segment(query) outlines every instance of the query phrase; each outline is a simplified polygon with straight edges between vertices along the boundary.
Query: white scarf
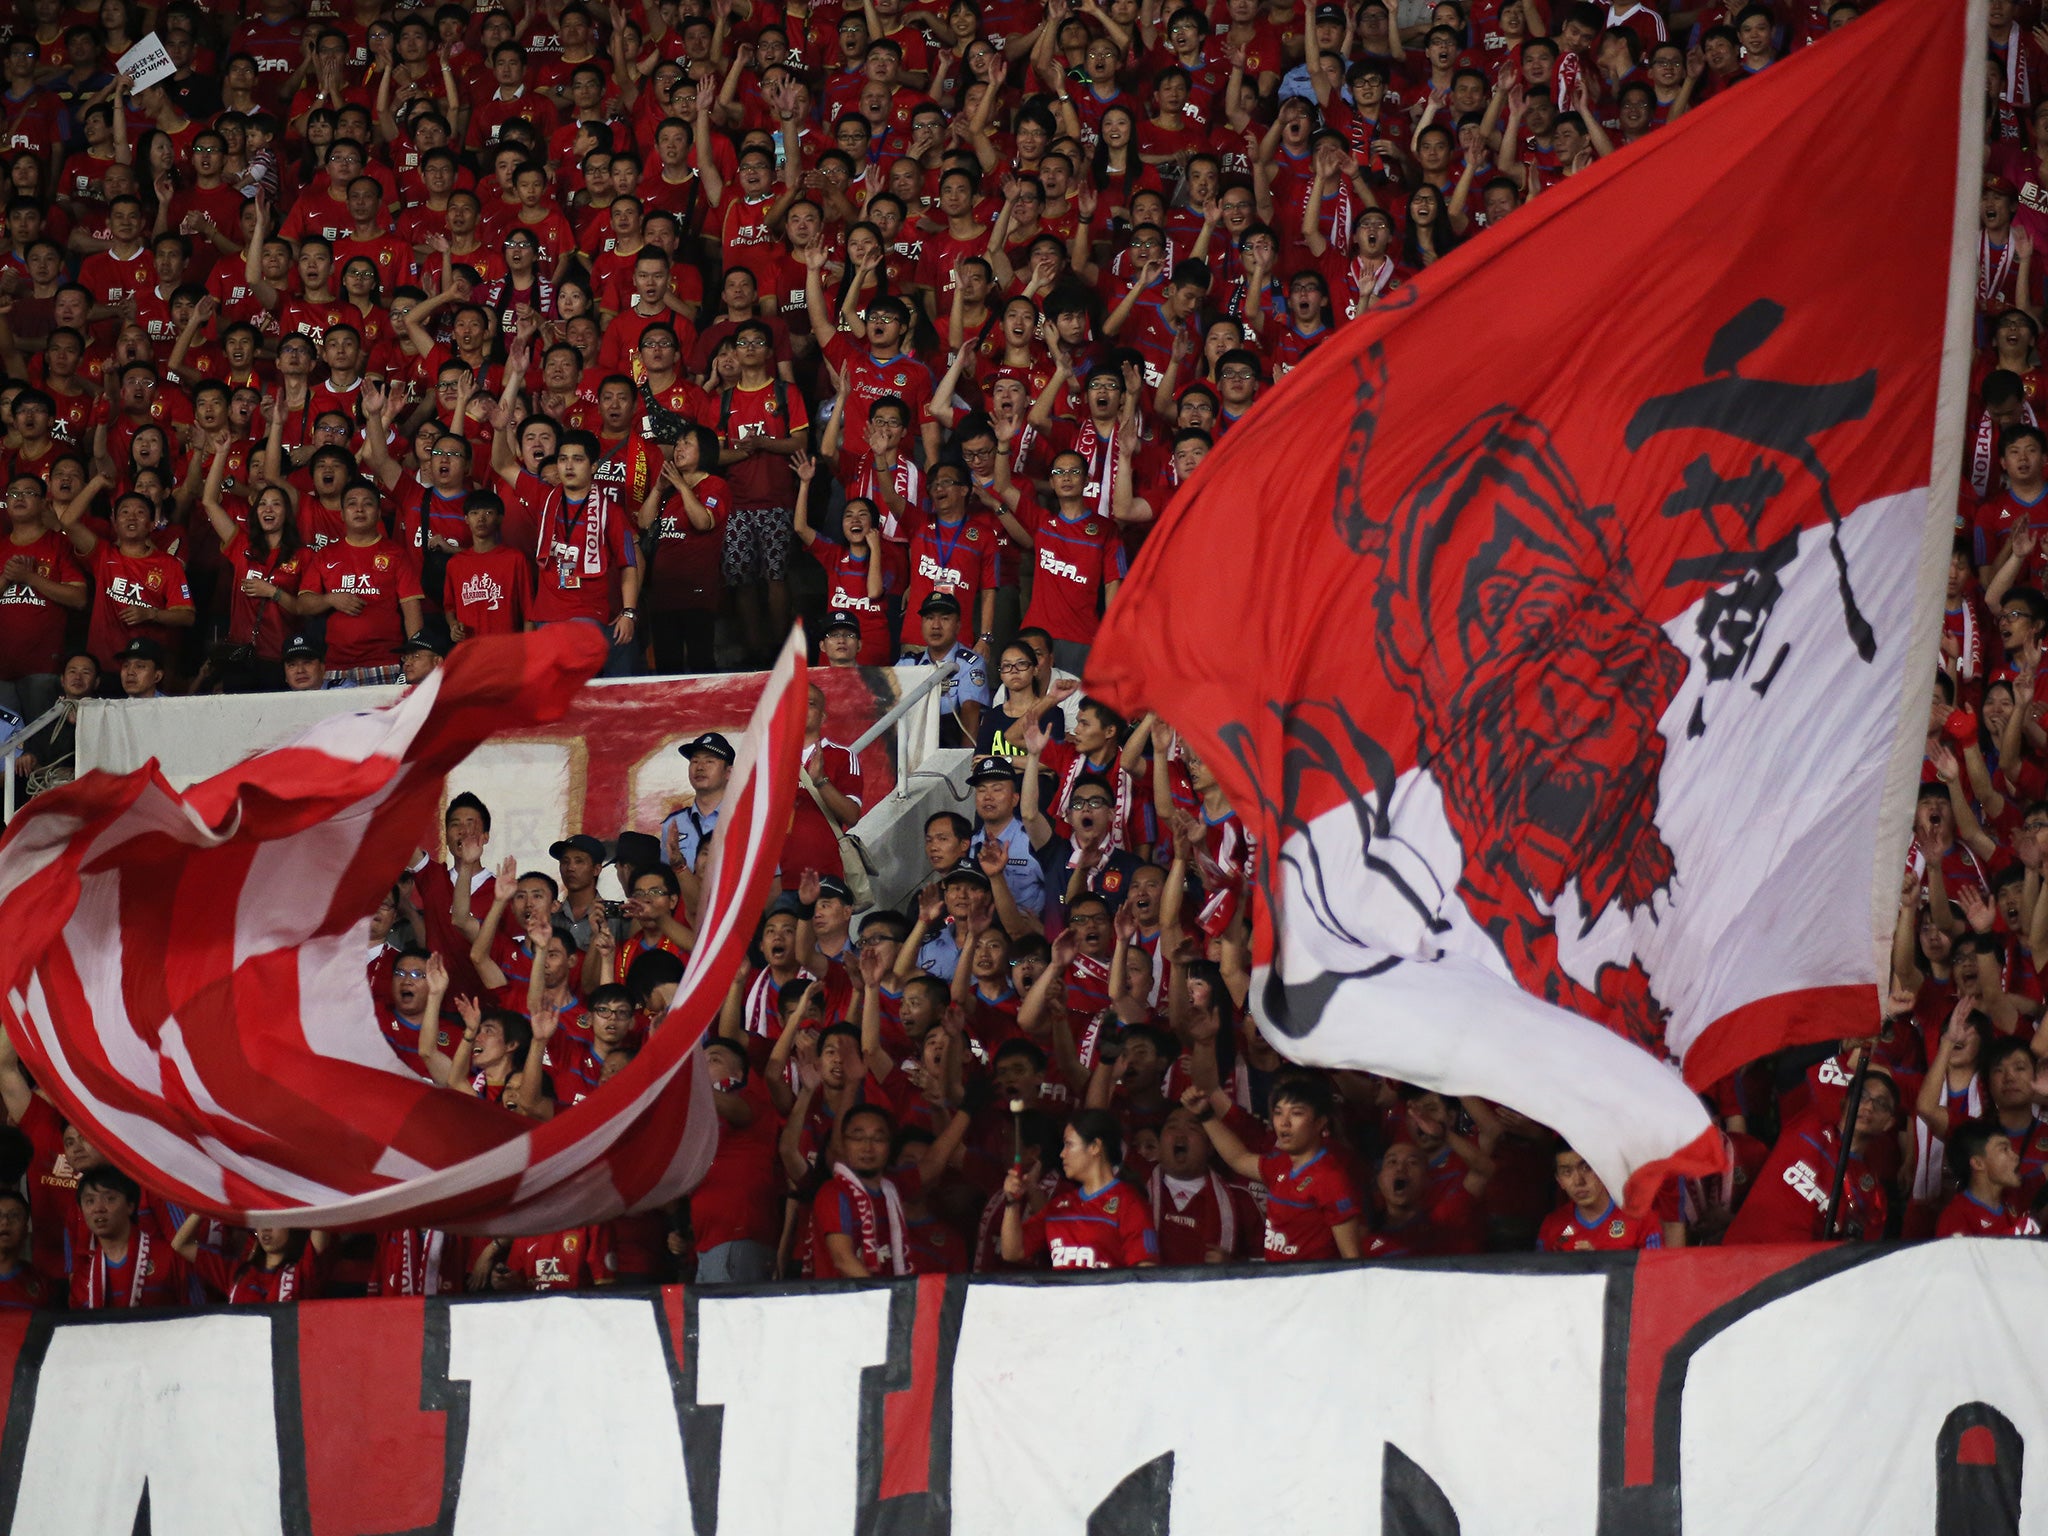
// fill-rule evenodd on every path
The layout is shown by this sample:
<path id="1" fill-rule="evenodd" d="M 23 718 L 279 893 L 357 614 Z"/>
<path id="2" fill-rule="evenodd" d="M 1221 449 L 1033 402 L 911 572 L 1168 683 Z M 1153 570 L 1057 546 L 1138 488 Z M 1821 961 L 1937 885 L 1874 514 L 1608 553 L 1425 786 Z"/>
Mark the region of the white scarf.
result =
<path id="1" fill-rule="evenodd" d="M 886 1177 L 880 1178 L 880 1211 L 875 1193 L 845 1163 L 834 1163 L 833 1175 L 852 1202 L 858 1222 L 858 1241 L 861 1261 L 873 1275 L 885 1272 L 899 1276 L 912 1273 L 908 1255 L 908 1226 L 895 1183 Z M 886 1246 L 880 1224 L 887 1220 Z"/>
<path id="2" fill-rule="evenodd" d="M 566 575 L 580 554 L 580 577 L 595 579 L 603 575 L 603 534 L 610 510 L 610 491 L 593 481 L 582 504 L 583 518 L 581 549 L 566 542 L 569 501 L 559 486 L 550 490 L 543 506 L 542 525 L 536 550 L 537 563 L 543 568 L 552 562 Z"/>
<path id="3" fill-rule="evenodd" d="M 1394 277 L 1397 267 L 1390 253 L 1368 272 L 1363 257 L 1354 257 L 1349 269 L 1350 284 L 1355 295 L 1346 310 L 1346 318 L 1354 319 L 1374 300 L 1383 296 Z"/>
<path id="4" fill-rule="evenodd" d="M 1957 675 L 1964 680 L 1974 680 L 1981 670 L 1981 642 L 1977 629 L 1974 603 L 1966 594 L 1960 606 L 1960 634 L 1958 638 L 1959 656 L 1956 663 Z"/>
<path id="5" fill-rule="evenodd" d="M 1110 778 L 1113 801 L 1111 826 L 1101 844 L 1106 854 L 1122 848 L 1124 828 L 1131 808 L 1130 777 L 1114 759 L 1108 771 L 1089 768 L 1086 758 L 1078 754 L 1063 774 L 1053 813 L 1071 829 L 1071 800 L 1079 777 L 1085 772 L 1095 772 Z M 1067 866 L 1071 870 L 1078 862 L 1080 849 L 1074 847 Z"/>
<path id="6" fill-rule="evenodd" d="M 1998 455 L 1998 432 L 1987 411 L 1980 411 L 1972 447 L 1971 486 L 1974 493 L 1980 500 L 1989 496 Z M 2023 401 L 2022 413 L 2025 424 L 2038 426 L 2039 424 L 2030 402 Z"/>
<path id="7" fill-rule="evenodd" d="M 127 1298 L 117 1305 L 131 1309 L 140 1306 L 144 1283 L 148 1269 L 151 1244 L 149 1235 L 139 1227 L 131 1227 L 129 1262 L 130 1273 Z M 109 1298 L 108 1264 L 104 1247 L 95 1240 L 87 1280 L 85 1305 L 88 1310 L 99 1309 L 114 1305 Z"/>
<path id="8" fill-rule="evenodd" d="M 1944 1142 L 1934 1135 L 1926 1123 L 1916 1115 L 1914 1121 L 1916 1161 L 1911 1197 L 1916 1200 L 1932 1200 L 1941 1197 L 1944 1189 L 1945 1163 Z M 1977 1119 L 1985 1110 L 1981 1089 L 1981 1076 L 1972 1075 L 1965 1097 L 1966 1119 Z M 1947 1096 L 1945 1083 L 1943 1090 L 1945 1104 Z"/>
<path id="9" fill-rule="evenodd" d="M 1992 262 L 1992 245 L 1987 231 L 1980 234 L 1980 249 L 1978 295 L 1980 308 L 1987 309 L 1996 301 L 2012 271 L 2016 260 L 2010 228 L 1994 269 Z"/>
<path id="10" fill-rule="evenodd" d="M 416 1254 L 415 1247 L 422 1230 L 408 1227 L 401 1230 L 401 1294 L 407 1296 L 418 1294 L 428 1296 L 439 1294 L 440 1276 L 445 1234 L 435 1230 L 425 1231 L 425 1242 L 419 1245 L 421 1251 Z"/>
<path id="11" fill-rule="evenodd" d="M 878 494 L 879 480 L 873 454 L 869 452 L 863 456 L 848 492 L 849 498 L 865 498 L 876 508 L 879 515 L 883 537 L 893 542 L 903 542 L 909 535 L 900 525 L 896 514 Z M 922 472 L 905 456 L 899 453 L 890 483 L 897 496 L 910 508 L 918 507 L 922 494 Z"/>
<path id="12" fill-rule="evenodd" d="M 1122 428 L 1113 424 L 1106 435 L 1098 431 L 1091 416 L 1083 420 L 1072 449 L 1087 461 L 1089 479 L 1087 493 L 1094 498 L 1096 516 L 1110 518 L 1115 474 L 1117 470 Z"/>
<path id="13" fill-rule="evenodd" d="M 779 993 L 770 970 L 764 969 L 749 986 L 744 1007 L 745 1026 L 748 1032 L 772 1041 L 781 1034 L 778 1005 Z M 818 978 L 799 967 L 790 985 L 799 981 L 807 983 Z"/>
<path id="14" fill-rule="evenodd" d="M 1164 1210 L 1163 1197 L 1170 1190 L 1175 1197 L 1175 1209 L 1181 1212 L 1201 1188 L 1204 1180 L 1186 1181 L 1165 1178 L 1161 1169 L 1155 1166 L 1149 1181 L 1149 1194 L 1155 1228 L 1162 1225 Z M 1218 1213 L 1218 1249 L 1228 1256 L 1234 1251 L 1236 1240 L 1235 1214 L 1228 1187 L 1214 1170 L 1210 1168 L 1204 1176 Z"/>

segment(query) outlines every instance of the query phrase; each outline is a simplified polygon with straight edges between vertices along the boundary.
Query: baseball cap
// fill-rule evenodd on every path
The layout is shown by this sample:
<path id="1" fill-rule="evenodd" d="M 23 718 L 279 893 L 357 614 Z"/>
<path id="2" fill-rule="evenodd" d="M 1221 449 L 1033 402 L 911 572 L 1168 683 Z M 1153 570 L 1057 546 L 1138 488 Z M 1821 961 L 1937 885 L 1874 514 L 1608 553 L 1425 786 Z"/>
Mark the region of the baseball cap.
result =
<path id="1" fill-rule="evenodd" d="M 717 757 L 729 765 L 736 761 L 735 749 L 724 735 L 716 732 L 705 732 L 678 747 L 678 753 L 688 759 L 700 753 L 708 753 Z"/>
<path id="2" fill-rule="evenodd" d="M 642 870 L 662 862 L 660 841 L 652 835 L 635 831 L 621 832 L 613 842 L 607 863 L 626 864 Z"/>
<path id="3" fill-rule="evenodd" d="M 1006 758 L 992 755 L 975 757 L 966 782 L 970 785 L 996 781 L 1018 784 L 1020 776 L 1014 767 Z"/>
<path id="4" fill-rule="evenodd" d="M 2016 199 L 2018 195 L 2017 189 L 2011 180 L 2001 175 L 1991 174 L 1985 176 L 1983 183 L 1983 190 Z"/>
<path id="5" fill-rule="evenodd" d="M 852 893 L 844 881 L 836 876 L 825 875 L 820 877 L 818 884 L 818 899 L 835 899 L 851 905 L 853 901 Z"/>
<path id="6" fill-rule="evenodd" d="M 576 834 L 550 845 L 549 857 L 559 860 L 569 851 L 578 851 L 584 853 L 600 864 L 606 861 L 607 851 L 604 843 L 589 834 Z"/>
<path id="7" fill-rule="evenodd" d="M 958 882 L 964 882 L 979 886 L 983 889 L 991 889 L 990 883 L 987 877 L 978 866 L 971 862 L 963 861 L 940 875 L 938 883 L 942 886 Z"/>
<path id="8" fill-rule="evenodd" d="M 160 667 L 166 665 L 167 653 L 161 644 L 147 637 L 135 636 L 116 656 L 117 663 L 132 659 L 148 661 Z"/>
<path id="9" fill-rule="evenodd" d="M 922 601 L 918 611 L 920 616 L 934 614 L 948 614 L 957 616 L 962 612 L 958 600 L 949 594 L 941 592 L 933 592 Z"/>
<path id="10" fill-rule="evenodd" d="M 396 654 L 403 655 L 414 650 L 425 650 L 445 659 L 451 647 L 447 641 L 431 633 L 423 632 L 407 637 L 396 649 Z"/>
<path id="11" fill-rule="evenodd" d="M 324 659 L 325 647 L 323 643 L 306 634 L 295 634 L 287 640 L 281 651 L 281 659 L 286 661 L 298 659 Z"/>
<path id="12" fill-rule="evenodd" d="M 859 630 L 858 622 L 845 612 L 838 612 L 829 617 L 820 632 L 821 637 L 843 630 L 858 634 Z"/>
<path id="13" fill-rule="evenodd" d="M 1319 23 L 1326 22 L 1340 26 L 1344 25 L 1346 19 L 1344 10 L 1340 5 L 1324 4 L 1316 8 L 1314 18 Z"/>

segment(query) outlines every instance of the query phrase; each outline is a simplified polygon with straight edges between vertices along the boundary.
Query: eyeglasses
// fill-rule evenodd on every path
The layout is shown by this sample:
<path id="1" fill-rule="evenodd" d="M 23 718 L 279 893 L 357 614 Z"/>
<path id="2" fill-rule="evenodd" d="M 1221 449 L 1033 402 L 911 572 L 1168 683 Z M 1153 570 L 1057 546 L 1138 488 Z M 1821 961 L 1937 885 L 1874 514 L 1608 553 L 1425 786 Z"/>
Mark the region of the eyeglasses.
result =
<path id="1" fill-rule="evenodd" d="M 589 1010 L 593 1016 L 611 1019 L 630 1019 L 633 1014 L 633 1010 L 630 1006 L 620 1005 L 612 1005 Z"/>
<path id="2" fill-rule="evenodd" d="M 998 669 L 1000 674 L 1029 673 L 1035 670 L 1034 665 L 1030 663 L 1020 662 L 1003 662 Z"/>
<path id="3" fill-rule="evenodd" d="M 418 980 L 426 979 L 426 973 L 423 969 L 415 968 L 397 969 L 393 972 L 395 977 L 403 979 Z"/>
<path id="4" fill-rule="evenodd" d="M 1218 371 L 1219 380 L 1241 382 L 1255 382 L 1258 376 L 1254 371 L 1243 368 L 1231 368 Z"/>
<path id="5" fill-rule="evenodd" d="M 1077 798 L 1070 802 L 1072 809 L 1084 809 L 1093 808 L 1108 809 L 1112 803 L 1107 799 L 1096 797 L 1090 797 L 1085 799 Z"/>

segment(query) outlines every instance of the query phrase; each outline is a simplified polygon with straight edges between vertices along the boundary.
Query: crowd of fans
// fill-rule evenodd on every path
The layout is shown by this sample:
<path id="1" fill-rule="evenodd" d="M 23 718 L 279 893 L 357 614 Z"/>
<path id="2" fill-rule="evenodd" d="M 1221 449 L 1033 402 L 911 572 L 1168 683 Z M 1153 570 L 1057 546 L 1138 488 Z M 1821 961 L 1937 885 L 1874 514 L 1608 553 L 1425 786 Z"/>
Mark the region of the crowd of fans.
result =
<path id="1" fill-rule="evenodd" d="M 1211 775 L 1160 717 L 1126 721 L 1074 685 L 1145 528 L 1222 434 L 1320 344 L 1489 223 L 1858 16 L 1858 3 L 1180 0 L 674 0 L 391 8 L 386 0 L 259 0 L 256 13 L 21 0 L 4 42 L 7 198 L 0 252 L 0 443 L 9 543 L 0 572 L 0 708 L 33 722 L 60 700 L 418 681 L 466 638 L 567 621 L 603 626 L 613 675 L 758 666 L 801 615 L 826 666 L 959 664 L 942 693 L 950 741 L 973 747 L 972 814 L 939 813 L 924 830 L 930 878 L 901 911 L 857 905 L 836 834 L 861 815 L 859 769 L 813 711 L 784 874 L 703 1058 L 716 1087 L 719 1146 L 705 1184 L 671 1210 L 522 1239 L 233 1230 L 179 1210 L 108 1164 L 0 1045 L 0 1098 L 16 1131 L 1 1145 L 0 1305 L 130 1306 L 623 1284 L 1797 1241 L 1972 1231 L 2031 1233 L 2048 1151 L 2035 1108 L 2048 746 L 2033 695 L 2044 633 L 2040 328 L 2044 39 L 2008 0 L 1992 0 L 1977 419 L 1913 859 L 1902 889 L 1891 1006 L 1872 1036 L 1753 1065 L 1706 1096 L 1732 1154 L 1726 1177 L 1670 1184 L 1653 1217 L 1628 1216 L 1577 1153 L 1512 1109 L 1354 1073 L 1291 1068 L 1248 1022 L 1251 841 Z M 490 808 L 468 795 L 372 919 L 367 984 L 397 1058 L 433 1082 L 538 1118 L 569 1110 L 633 1056 L 679 983 L 734 751 L 715 733 L 684 743 L 693 797 L 658 829 L 565 838 L 542 870 L 490 859 Z M 20 759 L 27 790 L 69 774 L 73 710 L 45 721 Z M 173 70 L 141 86 L 115 62 L 154 28 Z"/>

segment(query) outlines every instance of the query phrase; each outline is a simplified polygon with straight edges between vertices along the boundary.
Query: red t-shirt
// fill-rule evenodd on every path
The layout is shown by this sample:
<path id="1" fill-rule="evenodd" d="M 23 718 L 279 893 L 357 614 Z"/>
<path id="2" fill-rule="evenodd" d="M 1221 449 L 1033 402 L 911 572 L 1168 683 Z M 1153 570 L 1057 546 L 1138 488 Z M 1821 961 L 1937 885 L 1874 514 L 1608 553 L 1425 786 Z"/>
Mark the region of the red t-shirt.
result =
<path id="1" fill-rule="evenodd" d="M 610 1278 L 612 1269 L 609 1233 L 605 1226 L 587 1226 L 552 1233 L 515 1239 L 503 1262 L 510 1271 L 523 1278 L 530 1289 L 537 1291 L 585 1289 Z"/>
<path id="2" fill-rule="evenodd" d="M 1335 1226 L 1358 1219 L 1360 1206 L 1350 1178 L 1326 1147 L 1319 1149 L 1297 1170 L 1289 1153 L 1273 1152 L 1259 1158 L 1259 1180 L 1267 1190 L 1264 1256 L 1268 1262 L 1307 1262 L 1340 1257 L 1332 1233 Z"/>
<path id="3" fill-rule="evenodd" d="M 462 625 L 467 636 L 517 633 L 525 628 L 533 582 L 532 564 L 524 550 L 503 544 L 485 554 L 470 549 L 449 557 L 444 590 L 449 618 Z"/>
<path id="4" fill-rule="evenodd" d="M 334 670 L 395 666 L 397 648 L 406 635 L 401 600 L 423 598 L 423 591 L 412 554 L 381 535 L 372 545 L 356 545 L 345 540 L 327 547 L 304 567 L 301 580 L 302 593 L 350 593 L 364 600 L 363 612 L 352 616 L 336 610 L 327 613 L 327 665 Z"/>
<path id="5" fill-rule="evenodd" d="M 823 873 L 844 874 L 836 837 L 810 793 L 799 785 L 793 804 L 792 821 L 781 854 L 782 883 L 785 889 L 795 889 L 805 868 Z M 828 782 L 859 805 L 863 801 L 862 779 L 859 764 L 844 747 L 825 739 L 805 748 L 803 762 L 814 780 Z"/>
<path id="6" fill-rule="evenodd" d="M 192 1304 L 192 1271 L 163 1237 L 146 1233 L 139 1219 L 130 1232 L 126 1253 L 119 1263 L 106 1262 L 96 1241 L 82 1244 L 72 1263 L 69 1294 L 71 1310 L 118 1310 L 130 1308 L 175 1308 Z"/>
<path id="7" fill-rule="evenodd" d="M 794 388 L 772 380 L 757 387 L 733 386 L 721 395 L 719 430 L 723 444 L 734 447 L 749 437 L 786 438 L 800 435 L 810 423 L 803 399 Z M 793 506 L 796 481 L 785 455 L 764 452 L 724 466 L 734 507 L 757 509 Z"/>
<path id="8" fill-rule="evenodd" d="M 270 598 L 249 596 L 241 590 L 241 582 L 251 576 L 274 583 L 284 593 L 297 593 L 304 563 L 310 557 L 302 549 L 283 559 L 274 552 L 259 560 L 253 557 L 246 533 L 238 531 L 223 553 L 231 575 L 229 638 L 235 644 L 253 644 L 259 657 L 273 661 L 279 658 L 293 620 Z"/>
<path id="9" fill-rule="evenodd" d="M 721 561 L 725 525 L 731 512 L 732 495 L 729 484 L 716 474 L 707 474 L 692 489 L 714 523 L 710 530 L 698 530 L 683 508 L 681 497 L 671 488 L 659 508 L 654 525 L 655 542 L 647 585 L 656 607 L 672 610 L 718 606 L 722 596 Z"/>
<path id="10" fill-rule="evenodd" d="M 728 1242 L 741 1240 L 773 1245 L 780 1232 L 785 1181 L 776 1149 L 781 1123 L 774 1111 L 764 1079 L 752 1073 L 739 1088 L 718 1090 L 736 1093 L 754 1109 L 754 1119 L 746 1128 L 718 1120 L 718 1148 L 704 1179 L 690 1196 L 690 1217 L 698 1254 Z"/>

